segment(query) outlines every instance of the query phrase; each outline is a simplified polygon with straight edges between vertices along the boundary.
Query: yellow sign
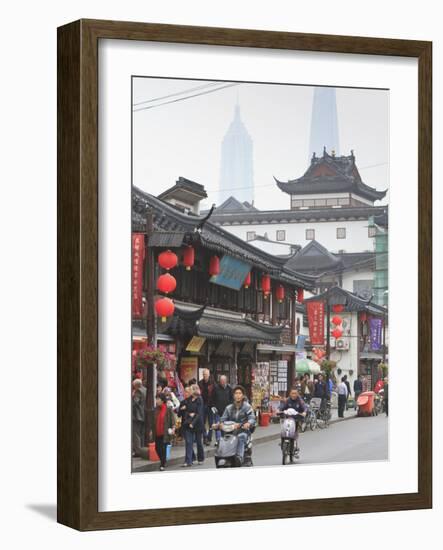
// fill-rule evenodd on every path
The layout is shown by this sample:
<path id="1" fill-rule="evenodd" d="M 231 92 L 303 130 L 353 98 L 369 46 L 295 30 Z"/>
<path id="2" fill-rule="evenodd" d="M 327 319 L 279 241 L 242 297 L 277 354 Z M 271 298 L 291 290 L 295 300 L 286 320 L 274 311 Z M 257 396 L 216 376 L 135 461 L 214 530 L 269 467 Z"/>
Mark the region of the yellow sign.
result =
<path id="1" fill-rule="evenodd" d="M 182 381 L 187 382 L 193 378 L 197 379 L 198 373 L 198 357 L 182 357 L 180 364 L 180 377 Z"/>
<path id="2" fill-rule="evenodd" d="M 186 348 L 186 351 L 193 352 L 199 352 L 204 344 L 206 339 L 203 337 L 193 336 Z"/>

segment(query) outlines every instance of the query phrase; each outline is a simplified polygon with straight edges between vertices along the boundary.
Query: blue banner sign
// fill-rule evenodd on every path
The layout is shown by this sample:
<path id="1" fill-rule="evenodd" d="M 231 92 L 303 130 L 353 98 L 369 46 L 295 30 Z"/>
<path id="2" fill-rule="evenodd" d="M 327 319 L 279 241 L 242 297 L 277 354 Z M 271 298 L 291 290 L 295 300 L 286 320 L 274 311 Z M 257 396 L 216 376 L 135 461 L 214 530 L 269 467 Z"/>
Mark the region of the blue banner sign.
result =
<path id="1" fill-rule="evenodd" d="M 373 351 L 377 351 L 381 350 L 382 346 L 382 319 L 373 317 L 369 319 L 370 344 Z"/>
<path id="2" fill-rule="evenodd" d="M 210 282 L 235 290 L 240 290 L 243 284 L 245 279 L 251 268 L 250 265 L 242 261 L 226 255 L 220 260 L 220 273 L 211 277 Z"/>
<path id="3" fill-rule="evenodd" d="M 304 335 L 298 335 L 296 345 L 296 350 L 303 350 L 305 345 L 306 336 Z"/>

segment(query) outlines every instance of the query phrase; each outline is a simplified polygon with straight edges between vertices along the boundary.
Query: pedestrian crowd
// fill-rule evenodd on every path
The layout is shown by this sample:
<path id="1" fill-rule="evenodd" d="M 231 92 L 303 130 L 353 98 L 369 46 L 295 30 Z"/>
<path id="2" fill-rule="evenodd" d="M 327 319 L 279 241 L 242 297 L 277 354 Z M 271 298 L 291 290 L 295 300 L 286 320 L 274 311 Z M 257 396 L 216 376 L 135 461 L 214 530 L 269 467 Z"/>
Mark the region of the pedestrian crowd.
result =
<path id="1" fill-rule="evenodd" d="M 183 467 L 188 468 L 195 464 L 202 465 L 205 459 L 204 447 L 212 444 L 213 434 L 215 446 L 220 441 L 221 433 L 219 427 L 221 422 L 230 419 L 244 418 L 248 426 L 255 424 L 255 414 L 248 402 L 243 388 L 237 385 L 234 389 L 228 384 L 226 375 L 220 375 L 218 382 L 213 380 L 208 369 L 204 369 L 201 381 L 192 378 L 183 388 L 183 398 L 181 402 L 168 385 L 158 384 L 155 402 L 155 412 L 150 433 L 146 435 L 146 389 L 139 378 L 134 379 L 132 385 L 132 394 L 133 456 L 141 456 L 141 449 L 145 446 L 146 436 L 153 440 L 160 464 L 160 472 L 166 468 L 168 449 L 174 440 L 181 439 L 185 444 L 185 453 Z M 296 404 L 296 409 L 304 410 L 312 398 L 320 398 L 322 409 L 331 400 L 332 392 L 336 391 L 338 398 L 338 417 L 342 419 L 352 396 L 351 387 L 346 375 L 342 376 L 338 382 L 330 375 L 317 374 L 313 380 L 307 373 L 297 378 L 286 403 L 292 398 Z M 354 397 L 353 405 L 356 410 L 359 395 L 368 389 L 367 379 L 360 374 L 353 384 Z M 388 378 L 378 380 L 373 390 L 383 396 L 384 411 L 388 416 Z"/>

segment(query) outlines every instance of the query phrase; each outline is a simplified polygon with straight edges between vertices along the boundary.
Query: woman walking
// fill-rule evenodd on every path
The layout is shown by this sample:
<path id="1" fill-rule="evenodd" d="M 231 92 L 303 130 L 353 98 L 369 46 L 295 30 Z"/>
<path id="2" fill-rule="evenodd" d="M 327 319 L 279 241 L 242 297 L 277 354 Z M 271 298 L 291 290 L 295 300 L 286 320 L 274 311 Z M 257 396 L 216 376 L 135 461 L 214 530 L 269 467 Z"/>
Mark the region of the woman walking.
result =
<path id="1" fill-rule="evenodd" d="M 167 406 L 167 401 L 166 396 L 162 393 L 156 395 L 156 402 L 155 417 L 153 429 L 153 435 L 155 443 L 155 449 L 160 461 L 160 471 L 164 471 L 166 466 L 167 445 L 171 442 L 175 429 L 175 417 L 171 408 Z"/>
<path id="2" fill-rule="evenodd" d="M 194 452 L 193 448 L 195 441 L 197 448 L 197 455 L 198 465 L 203 464 L 204 460 L 204 452 L 202 439 L 204 428 L 204 405 L 203 400 L 200 395 L 200 390 L 199 385 L 195 384 L 190 387 L 191 392 L 191 396 L 183 401 L 180 406 L 180 410 L 183 420 L 182 426 L 185 439 L 185 461 L 182 467 L 188 467 L 192 466 Z"/>

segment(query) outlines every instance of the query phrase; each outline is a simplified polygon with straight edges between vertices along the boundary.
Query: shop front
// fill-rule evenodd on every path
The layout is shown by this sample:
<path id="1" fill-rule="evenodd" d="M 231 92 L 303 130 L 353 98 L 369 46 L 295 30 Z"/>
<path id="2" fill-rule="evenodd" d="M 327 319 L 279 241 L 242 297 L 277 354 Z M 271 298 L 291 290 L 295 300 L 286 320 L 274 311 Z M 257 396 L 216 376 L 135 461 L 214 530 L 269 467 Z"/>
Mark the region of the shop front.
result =
<path id="1" fill-rule="evenodd" d="M 276 345 L 280 338 L 282 328 L 259 323 L 248 318 L 243 314 L 209 307 L 200 308 L 190 304 L 181 304 L 176 306 L 175 312 L 168 329 L 168 333 L 175 338 L 178 348 L 182 350 L 179 356 L 180 365 L 185 364 L 186 368 L 180 368 L 182 382 L 187 383 L 192 373 L 192 378 L 200 379 L 204 368 L 208 368 L 214 381 L 218 381 L 221 375 L 225 375 L 230 385 L 240 384 L 245 387 L 249 400 L 258 400 L 257 391 L 254 395 L 254 383 L 257 379 L 257 346 L 265 342 L 269 345 Z M 269 398 L 270 379 L 268 374 L 266 397 Z M 277 389 L 278 380 L 276 376 L 274 383 Z M 287 376 L 287 363 L 284 367 Z M 196 339 L 199 346 L 195 348 Z"/>

